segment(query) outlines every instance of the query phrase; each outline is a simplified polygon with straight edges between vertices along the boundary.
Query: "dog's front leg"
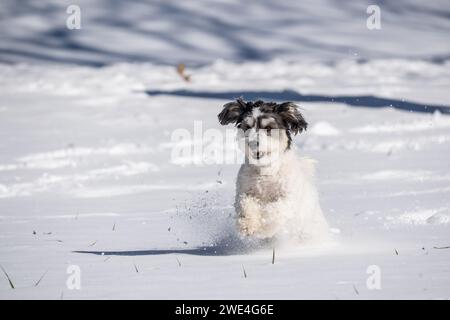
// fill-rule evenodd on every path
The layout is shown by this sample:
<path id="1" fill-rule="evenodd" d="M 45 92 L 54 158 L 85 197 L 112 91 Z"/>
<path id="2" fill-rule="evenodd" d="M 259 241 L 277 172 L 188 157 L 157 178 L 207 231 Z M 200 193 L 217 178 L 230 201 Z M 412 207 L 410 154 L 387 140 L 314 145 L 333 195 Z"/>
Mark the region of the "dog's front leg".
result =
<path id="1" fill-rule="evenodd" d="M 285 231 L 285 227 L 289 226 L 289 222 L 292 217 L 292 210 L 289 205 L 290 201 L 288 198 L 282 197 L 277 200 L 272 202 L 267 203 L 262 207 L 261 212 L 261 221 L 262 221 L 259 233 L 260 238 L 272 238 Z"/>
<path id="2" fill-rule="evenodd" d="M 236 203 L 237 221 L 237 225 L 240 233 L 246 236 L 252 235 L 256 233 L 261 229 L 262 223 L 261 210 L 260 205 L 257 199 L 251 196 L 247 195 L 243 195 L 238 199 Z"/>

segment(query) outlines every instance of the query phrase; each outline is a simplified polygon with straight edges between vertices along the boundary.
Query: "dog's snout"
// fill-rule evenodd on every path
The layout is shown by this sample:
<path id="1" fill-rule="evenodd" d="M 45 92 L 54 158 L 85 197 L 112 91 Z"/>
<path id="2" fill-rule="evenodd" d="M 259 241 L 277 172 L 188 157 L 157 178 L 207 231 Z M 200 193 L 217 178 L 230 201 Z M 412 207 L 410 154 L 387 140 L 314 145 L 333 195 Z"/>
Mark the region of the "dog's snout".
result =
<path id="1" fill-rule="evenodd" d="M 249 147 L 252 149 L 257 149 L 259 146 L 259 141 L 257 140 L 250 140 L 248 143 Z"/>

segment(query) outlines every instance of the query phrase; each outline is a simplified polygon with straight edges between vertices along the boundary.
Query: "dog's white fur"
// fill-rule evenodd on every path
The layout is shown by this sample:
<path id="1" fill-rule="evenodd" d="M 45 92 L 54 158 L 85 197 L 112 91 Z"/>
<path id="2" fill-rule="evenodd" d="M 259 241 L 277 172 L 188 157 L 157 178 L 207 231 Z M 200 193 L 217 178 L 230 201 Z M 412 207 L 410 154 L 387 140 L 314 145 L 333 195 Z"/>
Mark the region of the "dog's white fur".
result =
<path id="1" fill-rule="evenodd" d="M 327 223 L 322 213 L 316 188 L 314 182 L 315 161 L 308 158 L 299 158 L 293 150 L 287 150 L 275 161 L 266 166 L 262 166 L 246 163 L 241 166 L 237 179 L 235 208 L 238 216 L 238 227 L 242 234 L 249 235 L 259 238 L 273 238 L 295 240 L 311 240 L 326 237 L 328 228 Z"/>
<path id="2" fill-rule="evenodd" d="M 241 145 L 245 150 L 245 163 L 241 166 L 237 180 L 235 206 L 237 217 L 237 224 L 241 234 L 263 239 L 311 240 L 326 237 L 328 229 L 327 223 L 322 213 L 317 192 L 314 183 L 314 175 L 315 163 L 312 159 L 298 157 L 291 147 L 291 136 L 306 130 L 307 124 L 300 111 L 298 106 L 291 102 L 279 104 L 270 102 L 266 103 L 262 101 L 248 102 L 239 99 L 226 105 L 218 116 L 220 123 L 224 125 L 234 123 L 239 127 L 241 135 Z"/>

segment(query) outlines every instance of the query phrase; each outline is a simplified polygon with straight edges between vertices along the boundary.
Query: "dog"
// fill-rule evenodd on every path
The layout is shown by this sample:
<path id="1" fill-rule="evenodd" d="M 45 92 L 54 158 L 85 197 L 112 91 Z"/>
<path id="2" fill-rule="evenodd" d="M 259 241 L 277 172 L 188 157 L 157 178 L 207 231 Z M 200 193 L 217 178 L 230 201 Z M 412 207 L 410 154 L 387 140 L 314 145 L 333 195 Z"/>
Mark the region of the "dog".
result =
<path id="1" fill-rule="evenodd" d="M 293 147 L 292 137 L 306 130 L 308 125 L 296 104 L 292 102 L 277 103 L 264 101 L 246 102 L 241 98 L 235 101 L 225 104 L 218 116 L 220 124 L 224 125 L 233 124 L 237 126 L 241 144 L 245 151 L 245 161 L 240 168 L 236 183 L 235 209 L 236 213 L 238 230 L 242 236 L 260 239 L 286 239 L 303 241 L 324 238 L 328 232 L 328 226 L 321 209 L 318 194 L 314 184 L 315 161 L 309 158 L 298 157 Z"/>

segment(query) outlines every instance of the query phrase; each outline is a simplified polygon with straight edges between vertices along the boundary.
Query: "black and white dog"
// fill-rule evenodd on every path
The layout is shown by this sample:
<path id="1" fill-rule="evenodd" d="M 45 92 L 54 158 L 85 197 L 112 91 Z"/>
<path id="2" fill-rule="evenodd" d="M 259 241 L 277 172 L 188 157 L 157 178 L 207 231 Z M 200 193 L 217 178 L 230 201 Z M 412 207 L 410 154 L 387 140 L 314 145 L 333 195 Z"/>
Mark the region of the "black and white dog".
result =
<path id="1" fill-rule="evenodd" d="M 245 163 L 241 166 L 237 179 L 235 206 L 239 231 L 244 235 L 264 239 L 273 238 L 277 239 L 302 240 L 321 238 L 327 235 L 328 227 L 321 210 L 317 191 L 314 185 L 314 172 L 315 162 L 311 159 L 298 157 L 292 147 L 292 136 L 307 129 L 307 123 L 300 112 L 298 106 L 292 102 L 278 103 L 261 101 L 249 102 L 239 100 L 225 104 L 222 111 L 218 116 L 219 120 L 222 125 L 233 123 L 238 127 L 245 152 Z"/>

